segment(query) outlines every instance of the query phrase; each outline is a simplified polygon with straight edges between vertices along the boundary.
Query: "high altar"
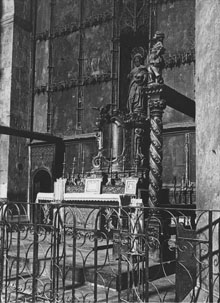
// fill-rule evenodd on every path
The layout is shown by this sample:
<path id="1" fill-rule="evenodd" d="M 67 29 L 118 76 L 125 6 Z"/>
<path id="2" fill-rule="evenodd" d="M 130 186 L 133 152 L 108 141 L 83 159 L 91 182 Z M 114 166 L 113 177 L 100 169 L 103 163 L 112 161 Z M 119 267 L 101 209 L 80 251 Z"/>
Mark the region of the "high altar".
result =
<path id="1" fill-rule="evenodd" d="M 56 192 L 59 187 L 55 182 L 53 200 L 68 201 L 82 201 L 86 202 L 97 201 L 105 203 L 117 201 L 118 205 L 129 204 L 128 199 L 123 199 L 124 196 L 137 199 L 138 203 L 142 200 L 144 206 L 149 206 L 153 208 L 159 205 L 162 185 L 162 115 L 165 108 L 164 91 L 164 85 L 162 75 L 162 70 L 164 66 L 163 54 L 165 50 L 163 46 L 164 33 L 157 32 L 153 38 L 153 45 L 147 58 L 146 57 L 146 52 L 143 47 L 135 48 L 132 53 L 133 65 L 128 77 L 130 83 L 128 92 L 127 109 L 123 111 L 117 109 L 111 104 L 95 109 L 99 111 L 96 124 L 96 137 L 98 149 L 97 155 L 93 157 L 92 162 L 93 169 L 89 172 L 80 176 L 75 173 L 75 158 L 73 159 L 72 172 L 68 177 L 65 182 L 61 181 L 62 186 L 66 189 L 58 189 L 58 195 Z M 88 188 L 94 180 L 101 180 L 98 185 L 98 189 L 89 190 Z M 64 179 L 66 166 L 64 157 L 63 170 L 63 177 Z M 38 195 L 37 199 L 43 199 L 42 194 Z"/>

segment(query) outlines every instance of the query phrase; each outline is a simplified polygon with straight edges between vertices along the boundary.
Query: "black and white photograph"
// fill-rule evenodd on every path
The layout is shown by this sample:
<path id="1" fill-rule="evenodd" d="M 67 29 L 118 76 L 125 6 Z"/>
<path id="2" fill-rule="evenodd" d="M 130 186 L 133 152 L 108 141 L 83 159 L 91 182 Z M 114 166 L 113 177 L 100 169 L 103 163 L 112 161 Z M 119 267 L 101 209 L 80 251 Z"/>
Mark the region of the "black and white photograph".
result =
<path id="1" fill-rule="evenodd" d="M 158 302 L 210 303 L 220 303 L 220 0 L 0 0 L 0 303 L 149 303 Z"/>

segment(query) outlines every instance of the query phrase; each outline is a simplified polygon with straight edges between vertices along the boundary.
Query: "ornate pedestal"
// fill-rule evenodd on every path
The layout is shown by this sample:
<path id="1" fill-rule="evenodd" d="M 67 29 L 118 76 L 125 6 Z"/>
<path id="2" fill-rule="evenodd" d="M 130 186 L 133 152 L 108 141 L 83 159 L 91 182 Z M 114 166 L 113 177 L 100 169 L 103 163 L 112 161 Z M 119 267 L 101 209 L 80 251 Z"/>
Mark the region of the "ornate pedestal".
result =
<path id="1" fill-rule="evenodd" d="M 111 179 L 114 184 L 119 182 L 120 179 L 123 183 L 123 179 L 130 177 L 137 177 L 147 180 L 148 164 L 149 138 L 148 134 L 149 124 L 149 120 L 146 113 L 143 111 L 142 113 L 138 112 L 130 113 L 116 111 L 112 113 L 109 111 L 104 115 L 101 114 L 97 122 L 97 137 L 98 153 L 93 159 L 93 172 L 98 175 L 107 176 L 107 180 Z"/>

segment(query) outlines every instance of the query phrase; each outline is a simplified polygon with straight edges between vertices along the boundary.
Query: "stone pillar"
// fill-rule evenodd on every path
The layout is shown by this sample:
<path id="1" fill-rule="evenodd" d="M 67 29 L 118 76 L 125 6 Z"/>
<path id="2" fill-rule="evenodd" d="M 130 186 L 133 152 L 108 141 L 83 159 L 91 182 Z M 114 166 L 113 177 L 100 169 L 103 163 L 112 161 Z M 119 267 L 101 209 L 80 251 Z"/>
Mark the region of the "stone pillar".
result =
<path id="1" fill-rule="evenodd" d="M 163 226 L 163 221 L 160 212 L 155 210 L 156 207 L 159 206 L 159 196 L 162 186 L 162 154 L 163 150 L 162 125 L 162 119 L 163 111 L 166 105 L 165 101 L 162 97 L 163 89 L 163 85 L 161 84 L 154 83 L 148 86 L 148 94 L 149 98 L 148 100 L 150 115 L 150 139 L 149 162 L 149 193 L 148 204 L 151 209 L 148 220 L 148 231 L 151 236 L 150 251 L 149 249 L 150 258 L 157 262 L 161 262 L 166 254 L 163 246 L 163 249 L 161 249 L 160 243 L 164 243 L 164 239 L 161 233 L 161 226 Z"/>
<path id="2" fill-rule="evenodd" d="M 149 165 L 149 206 L 153 208 L 157 206 L 159 202 L 159 195 L 162 185 L 162 141 L 163 143 L 162 136 L 162 115 L 166 105 L 164 101 L 161 96 L 163 91 L 163 86 L 159 84 L 153 84 L 149 89 L 148 94 L 149 92 L 149 98 L 150 120 L 150 142 Z"/>
<path id="3" fill-rule="evenodd" d="M 220 47 L 220 17 L 219 13 L 220 7 L 220 1 L 216 0 L 196 0 L 195 45 L 196 64 L 195 71 L 195 90 L 196 112 L 196 205 L 198 209 L 205 210 L 219 210 L 212 213 L 212 222 L 218 222 L 219 218 L 220 202 L 220 107 L 220 91 L 219 87 L 220 77 L 220 63 L 219 59 Z M 204 270 L 197 282 L 198 286 L 201 290 L 198 297 L 198 301 L 204 301 L 208 294 L 211 290 L 210 296 L 207 301 L 216 303 L 219 299 L 219 282 L 216 278 L 219 273 L 219 260 L 216 262 L 215 258 L 219 258 L 219 249 L 219 232 L 217 227 L 219 223 L 215 224 L 208 221 L 209 217 L 204 211 L 197 224 L 198 229 L 204 233 L 198 233 L 198 237 L 204 237 L 210 240 L 209 254 L 210 258 L 204 258 L 203 263 L 213 261 L 213 267 L 208 267 L 215 273 L 208 278 L 208 272 Z M 216 281 L 214 284 L 213 279 Z"/>
<path id="4" fill-rule="evenodd" d="M 20 130 L 29 130 L 30 96 L 30 58 L 31 30 L 32 26 L 30 18 L 31 2 L 27 0 L 23 1 L 3 0 L 0 5 L 0 28 L 1 30 L 0 41 L 0 121 L 1 125 L 11 127 Z M 0 134 L 0 199 L 8 199 L 12 201 L 27 201 L 28 174 L 28 143 L 26 138 L 11 136 Z"/>
<path id="5" fill-rule="evenodd" d="M 14 1 L 8 1 L 4 0 L 0 5 L 0 28 L 1 32 L 0 37 L 0 96 L 0 119 L 1 125 L 10 126 L 11 122 L 10 120 L 11 116 L 11 107 L 12 65 L 13 45 L 14 23 Z M 10 137 L 6 135 L 0 134 L 0 199 L 7 199 L 8 185 L 9 163 L 10 141 Z"/>

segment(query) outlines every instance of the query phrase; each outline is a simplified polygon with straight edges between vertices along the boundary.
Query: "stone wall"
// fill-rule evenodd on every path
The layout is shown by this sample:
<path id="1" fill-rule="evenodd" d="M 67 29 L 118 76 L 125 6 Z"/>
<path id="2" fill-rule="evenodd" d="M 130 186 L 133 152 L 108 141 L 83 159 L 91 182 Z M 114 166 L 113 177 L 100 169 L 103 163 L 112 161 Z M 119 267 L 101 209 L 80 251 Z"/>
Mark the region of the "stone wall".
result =
<path id="1" fill-rule="evenodd" d="M 219 102 L 220 98 L 220 90 L 217 88 L 220 81 L 220 63 L 219 59 L 220 45 L 220 18 L 218 13 L 220 9 L 220 2 L 217 0 L 197 0 L 196 9 L 196 75 L 195 79 L 196 83 L 196 119 L 197 131 L 196 135 L 197 145 L 197 201 L 199 208 L 212 209 L 220 209 L 220 121 L 220 106 Z"/>
<path id="2" fill-rule="evenodd" d="M 30 85 L 31 71 L 30 66 L 31 26 L 29 23 L 29 28 L 24 28 L 21 23 L 20 18 L 18 21 L 15 17 L 14 29 L 13 50 L 12 77 L 11 86 L 11 117 L 10 126 L 16 129 L 25 130 L 30 130 L 30 114 L 31 100 Z M 10 200 L 23 201 L 27 200 L 28 176 L 28 149 L 29 139 L 18 137 L 10 136 L 9 168 L 8 169 L 9 173 L 8 186 L 8 197 Z"/>
<path id="3" fill-rule="evenodd" d="M 148 11 L 142 12 L 137 21 L 136 33 L 132 28 L 134 24 L 129 11 L 134 9 L 134 1 L 126 1 L 119 9 L 120 18 L 115 17 L 115 22 L 119 23 L 120 51 L 116 46 L 113 53 L 113 22 L 112 18 L 113 8 L 113 1 L 104 1 L 54 0 L 52 6 L 42 0 L 38 1 L 36 63 L 36 84 L 34 130 L 43 132 L 48 131 L 48 120 L 51 116 L 51 123 L 49 131 L 56 135 L 73 136 L 79 133 L 90 133 L 94 131 L 96 118 L 99 112 L 93 110 L 94 107 L 99 108 L 104 105 L 113 102 L 113 95 L 115 95 L 118 103 L 122 109 L 126 108 L 128 93 L 128 80 L 127 75 L 131 68 L 131 52 L 134 46 L 141 46 L 148 47 Z M 172 1 L 160 2 L 156 5 L 154 31 L 159 30 L 165 33 L 166 59 L 168 63 L 170 57 L 175 59 L 180 53 L 182 59 L 173 66 L 168 64 L 164 71 L 165 83 L 173 89 L 184 96 L 194 100 L 194 60 L 184 62 L 184 57 L 189 52 L 194 53 L 194 24 L 195 0 Z M 167 106 L 163 119 L 165 126 L 175 123 L 184 127 L 188 123 L 194 124 L 194 119 Z M 113 55 L 121 57 L 120 72 L 115 69 L 115 77 L 120 79 L 119 98 L 116 89 L 112 87 L 113 82 L 111 78 L 113 70 Z M 169 182 L 173 179 L 174 175 L 178 177 L 179 183 L 185 169 L 185 156 L 182 152 L 181 165 L 176 165 L 169 177 Z M 167 176 L 170 172 L 169 168 L 172 164 L 165 156 L 164 167 L 164 181 L 168 182 Z M 48 95 L 48 83 L 52 89 L 51 99 Z M 175 150 L 178 155 L 179 144 L 175 143 Z M 180 146 L 184 146 L 184 135 Z M 189 161 L 194 162 L 194 154 Z M 104 74 L 109 76 L 103 81 Z M 139 1 L 137 10 L 139 7 L 143 1 Z M 48 37 L 52 31 L 52 40 Z M 171 148 L 167 145 L 164 150 Z M 191 145 L 195 145 L 194 138 Z"/>
<path id="4" fill-rule="evenodd" d="M 1 24 L 1 64 L 1 73 L 0 116 L 0 121 L 1 125 L 9 126 L 18 129 L 25 130 L 29 130 L 30 118 L 30 54 L 31 36 L 30 1 L 8 1 L 4 0 L 3 5 Z M 23 138 L 1 135 L 0 140 L 1 155 L 0 164 L 0 197 L 7 197 L 12 200 L 21 201 L 27 200 L 28 168 L 28 153 L 27 140 Z"/>
<path id="5" fill-rule="evenodd" d="M 127 100 L 127 86 L 120 89 L 123 93 L 123 102 L 120 102 L 118 95 L 118 66 L 119 56 L 123 57 L 123 45 L 119 53 L 117 36 L 113 40 L 114 24 L 114 19 L 120 23 L 121 31 L 133 26 L 133 21 L 129 12 L 133 7 L 134 1 L 125 1 L 123 5 L 128 5 L 129 10 L 120 8 L 122 16 L 119 20 L 112 18 L 113 10 L 113 1 L 105 0 L 83 0 L 53 0 L 51 6 L 49 1 L 38 0 L 37 17 L 37 30 L 35 76 L 34 130 L 40 132 L 50 132 L 55 135 L 70 136 L 75 136 L 80 133 L 88 134 L 93 132 L 98 111 L 93 111 L 94 107 L 98 108 L 114 101 L 125 109 Z M 1 53 L 5 66 L 1 73 L 1 83 L 2 96 L 6 96 L 0 105 L 5 109 L 1 118 L 3 124 L 10 125 L 19 129 L 30 129 L 31 97 L 30 91 L 31 63 L 30 53 L 31 47 L 30 1 L 15 1 L 15 17 L 8 18 L 13 15 L 13 1 L 4 0 L 4 18 L 2 18 L 2 46 Z M 165 34 L 165 46 L 168 54 L 175 55 L 193 48 L 194 42 L 194 1 L 189 0 L 158 2 L 157 6 L 155 30 L 162 30 Z M 0 136 L 6 147 L 0 152 L 3 158 L 1 170 L 1 184 L 7 184 L 8 172 L 10 172 L 9 184 L 10 198 L 14 198 L 20 189 L 19 196 L 25 198 L 25 191 L 27 171 L 27 140 L 10 137 Z M 182 63 L 178 66 L 167 67 L 164 72 L 165 83 L 178 92 L 194 100 L 194 64 Z M 131 49 L 136 43 L 142 45 L 148 44 L 147 26 L 149 21 L 147 11 L 143 12 L 136 25 L 137 32 L 133 37 Z M 164 116 L 164 124 L 181 123 L 184 128 L 185 123 L 193 122 L 193 119 L 172 109 L 167 106 Z M 131 64 L 130 52 L 128 52 L 124 65 L 126 65 L 125 77 L 127 82 L 127 71 L 129 72 Z M 9 144 L 10 144 L 9 165 L 8 167 L 8 159 Z M 170 167 L 169 161 L 163 166 Z M 143 1 L 138 1 L 138 6 L 142 5 Z M 8 185 L 1 185 L 4 187 L 8 189 Z M 18 190 L 14 190 L 17 183 Z M 80 7 L 83 2 L 85 7 Z M 164 176 L 170 172 L 166 171 Z"/>
<path id="6" fill-rule="evenodd" d="M 165 34 L 165 38 L 164 43 L 166 50 L 165 58 L 168 60 L 169 57 L 178 57 L 178 55 L 184 55 L 188 52 L 194 51 L 195 41 L 195 0 L 184 0 L 178 1 L 169 1 L 157 5 L 157 13 L 155 29 L 161 31 Z M 181 62 L 175 66 L 166 67 L 163 73 L 165 82 L 168 86 L 187 97 L 193 100 L 195 99 L 194 94 L 194 63 L 185 63 Z M 171 123 L 184 123 L 188 121 L 193 121 L 193 119 L 169 107 L 167 107 L 163 118 L 164 124 Z"/>
<path id="7" fill-rule="evenodd" d="M 220 76 L 220 63 L 219 59 L 220 47 L 220 18 L 219 14 L 220 8 L 220 2 L 217 0 L 196 0 L 196 73 L 195 77 L 196 89 L 195 93 L 196 97 L 196 156 L 197 184 L 197 206 L 199 209 L 212 210 L 220 210 L 220 118 L 220 92 L 219 88 Z M 219 272 L 218 264 L 215 259 L 219 253 L 219 236 L 218 232 L 219 216 L 219 212 L 213 212 L 213 221 L 216 221 L 216 226 L 213 224 L 211 232 L 213 235 L 213 267 L 212 269 L 217 276 Z M 211 288 L 208 283 L 207 272 L 205 271 L 200 282 L 202 288 L 207 290 Z M 199 222 L 205 233 L 208 234 L 207 218 L 203 218 Z M 214 286 L 214 291 L 219 299 L 218 281 Z"/>
<path id="8" fill-rule="evenodd" d="M 95 122 L 98 112 L 93 111 L 91 107 L 98 107 L 111 102 L 111 80 L 106 83 L 96 83 L 97 77 L 111 72 L 111 44 L 112 26 L 111 22 L 99 22 L 93 26 L 89 23 L 96 17 L 101 14 L 110 13 L 111 1 L 84 1 L 83 7 L 81 7 L 81 2 L 77 0 L 72 1 L 66 0 L 65 1 L 55 0 L 51 6 L 43 1 L 38 1 L 37 22 L 37 36 L 43 33 L 47 36 L 45 40 L 37 41 L 36 50 L 36 87 L 40 89 L 49 85 L 53 87 L 51 107 L 50 113 L 48 109 L 48 95 L 46 91 L 36 94 L 35 99 L 34 130 L 43 132 L 47 131 L 48 120 L 48 116 L 51 115 L 51 123 L 50 132 L 56 135 L 64 135 L 71 136 L 79 132 L 86 133 L 94 132 Z M 53 38 L 49 41 L 48 34 L 51 30 L 53 34 Z M 49 80 L 49 61 L 52 66 Z M 80 86 L 85 81 L 87 81 L 86 85 Z M 75 80 L 80 82 L 72 84 Z M 70 28 L 70 32 L 67 32 L 67 28 Z M 80 10 L 82 13 L 80 19 Z M 71 29 L 76 26 L 75 30 Z"/>
<path id="9" fill-rule="evenodd" d="M 13 40 L 13 21 L 14 5 L 14 1 L 5 0 L 1 3 L 2 7 L 2 14 L 0 24 L 1 35 L 0 52 L 0 124 L 6 126 L 10 126 L 11 97 L 11 90 L 12 68 L 12 62 Z M 0 135 L 0 198 L 7 198 L 8 179 L 9 141 L 9 136 Z"/>
<path id="10" fill-rule="evenodd" d="M 195 45 L 195 0 L 177 0 L 175 1 L 159 1 L 155 8 L 156 12 L 154 19 L 154 31 L 159 30 L 165 34 L 164 44 L 166 51 L 164 56 L 166 64 L 163 74 L 165 84 L 178 93 L 194 101 L 195 97 L 194 93 L 195 89 L 194 77 L 195 69 L 195 63 L 193 58 Z M 164 128 L 166 128 L 166 133 L 164 137 L 163 160 L 163 185 L 173 186 L 174 180 L 179 184 L 186 173 L 186 151 L 185 147 L 187 134 L 189 141 L 189 165 L 188 176 L 191 182 L 195 182 L 195 135 L 193 130 L 189 131 L 186 126 L 194 126 L 195 119 L 179 111 L 167 106 L 164 112 L 163 119 Z M 191 59 L 187 58 L 187 54 L 191 54 Z M 179 128 L 178 133 L 175 128 Z M 167 102 L 169 105 L 169 98 Z"/>

